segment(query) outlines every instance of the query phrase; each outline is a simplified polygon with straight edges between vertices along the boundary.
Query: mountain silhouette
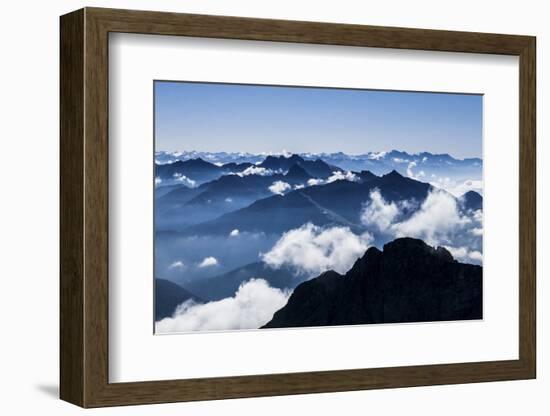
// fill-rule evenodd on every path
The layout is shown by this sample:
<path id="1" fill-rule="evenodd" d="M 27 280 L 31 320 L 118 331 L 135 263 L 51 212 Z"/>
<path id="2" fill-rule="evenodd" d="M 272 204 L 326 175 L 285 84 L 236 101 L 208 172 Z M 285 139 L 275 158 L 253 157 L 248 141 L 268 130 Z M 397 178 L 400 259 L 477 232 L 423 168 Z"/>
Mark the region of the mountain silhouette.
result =
<path id="1" fill-rule="evenodd" d="M 294 154 L 289 157 L 281 156 L 267 156 L 266 159 L 258 166 L 277 172 L 286 172 L 291 169 L 294 165 L 299 165 L 312 177 L 325 179 L 332 175 L 334 171 L 343 170 L 336 166 L 332 166 L 320 159 L 310 160 L 306 160 L 300 156 Z"/>
<path id="2" fill-rule="evenodd" d="M 467 210 L 477 210 L 482 209 L 483 203 L 483 197 L 478 193 L 474 191 L 469 191 L 462 195 L 459 199 L 463 206 Z"/>
<path id="3" fill-rule="evenodd" d="M 328 271 L 315 278 L 298 285 L 284 307 L 275 313 L 273 319 L 263 327 L 270 328 L 365 324 L 482 319 L 482 267 L 457 262 L 444 247 L 433 248 L 421 240 L 409 238 L 399 238 L 385 245 L 382 252 L 374 247 L 369 248 L 344 276 L 332 271 Z"/>
<path id="4" fill-rule="evenodd" d="M 155 164 L 155 176 L 163 180 L 173 180 L 175 175 L 183 175 L 199 184 L 217 179 L 223 175 L 242 172 L 247 168 L 254 165 L 248 162 L 239 163 L 231 162 L 220 166 L 206 161 L 201 158 L 196 158 L 183 161 L 179 160 L 173 163 L 161 164 Z"/>
<path id="5" fill-rule="evenodd" d="M 215 219 L 191 226 L 183 230 L 184 235 L 212 235 L 227 234 L 236 228 L 241 231 L 275 233 L 280 233 L 290 229 L 298 227 L 308 222 L 318 225 L 327 225 L 331 224 L 348 225 L 346 221 L 334 221 L 330 214 L 321 208 L 303 192 L 295 191 L 285 195 L 276 195 L 272 197 L 261 199 L 246 207 L 223 215 Z"/>
<path id="6" fill-rule="evenodd" d="M 258 166 L 275 171 L 288 171 L 292 165 L 302 163 L 306 161 L 303 158 L 294 154 L 289 157 L 283 156 L 267 156 L 263 162 Z"/>
<path id="7" fill-rule="evenodd" d="M 336 225 L 348 227 L 353 230 L 360 232 L 364 227 L 360 220 L 360 214 L 365 202 L 369 199 L 371 190 L 378 189 L 383 197 L 389 202 L 409 200 L 423 201 L 432 187 L 428 184 L 405 177 L 394 171 L 384 176 L 377 177 L 361 183 L 342 180 L 323 185 L 313 186 L 293 191 L 285 195 L 278 195 L 259 200 L 244 208 L 224 214 L 217 218 L 194 225 L 184 230 L 185 234 L 226 234 L 236 228 L 242 231 L 280 233 L 300 226 L 308 222 L 320 226 Z"/>
<path id="8" fill-rule="evenodd" d="M 292 185 L 303 185 L 311 178 L 299 164 L 292 166 L 286 175 L 278 174 L 266 176 L 256 175 L 250 175 L 242 176 L 234 174 L 222 176 L 214 180 L 204 183 L 196 188 L 179 187 L 157 199 L 155 213 L 158 226 L 164 229 L 171 225 L 173 229 L 181 229 L 194 224 L 208 221 L 227 213 L 246 207 L 257 201 L 275 195 L 269 188 L 277 181 L 282 181 Z"/>
<path id="9" fill-rule="evenodd" d="M 155 321 L 161 320 L 161 319 L 172 316 L 177 306 L 186 301 L 191 299 L 197 302 L 202 302 L 202 300 L 177 284 L 167 280 L 157 278 L 155 281 Z"/>
<path id="10" fill-rule="evenodd" d="M 178 161 L 168 164 L 155 164 L 155 176 L 163 180 L 170 180 L 174 178 L 174 175 L 183 175 L 199 183 L 200 183 L 215 179 L 224 174 L 225 170 L 221 167 L 199 158 L 182 161 Z"/>
<path id="11" fill-rule="evenodd" d="M 310 159 L 300 163 L 300 164 L 312 177 L 325 179 L 332 175 L 335 171 L 339 171 L 343 170 L 339 167 L 334 165 L 331 165 L 320 159 L 316 159 L 312 161 Z"/>
<path id="12" fill-rule="evenodd" d="M 265 279 L 271 287 L 282 289 L 288 288 L 291 289 L 304 280 L 304 276 L 300 276 L 294 271 L 287 267 L 283 267 L 276 269 L 270 267 L 262 262 L 255 262 L 243 266 L 217 276 L 193 281 L 188 284 L 189 289 L 207 301 L 214 301 L 233 296 L 236 292 L 241 284 L 248 281 L 253 278 Z"/>
<path id="13" fill-rule="evenodd" d="M 284 177 L 284 180 L 289 183 L 296 184 L 301 183 L 305 183 L 313 177 L 302 167 L 302 165 L 297 163 L 297 164 L 292 165 Z"/>
<path id="14" fill-rule="evenodd" d="M 379 177 L 371 172 L 372 171 L 367 170 L 363 170 L 359 172 L 353 172 L 355 175 L 359 177 L 361 182 L 366 182 L 377 178 Z"/>
<path id="15" fill-rule="evenodd" d="M 222 167 L 225 171 L 234 172 L 234 173 L 241 172 L 248 168 L 249 167 L 254 166 L 253 164 L 249 162 L 245 162 L 241 163 L 230 162 L 230 163 L 223 164 Z"/>

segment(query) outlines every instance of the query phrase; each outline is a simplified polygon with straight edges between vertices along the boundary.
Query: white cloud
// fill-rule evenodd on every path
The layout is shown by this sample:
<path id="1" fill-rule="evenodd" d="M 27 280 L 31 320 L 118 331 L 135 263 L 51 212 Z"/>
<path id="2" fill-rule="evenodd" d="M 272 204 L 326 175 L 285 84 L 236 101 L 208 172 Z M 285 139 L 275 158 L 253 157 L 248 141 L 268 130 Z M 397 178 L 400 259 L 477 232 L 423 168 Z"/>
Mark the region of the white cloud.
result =
<path id="1" fill-rule="evenodd" d="M 344 274 L 353 264 L 356 260 L 364 254 L 372 240 L 371 236 L 366 233 L 360 236 L 355 235 L 348 227 L 334 227 L 326 229 L 307 223 L 296 229 L 285 232 L 270 251 L 261 255 L 263 262 L 274 268 L 279 268 L 284 265 L 291 266 L 304 273 L 313 275 L 331 269 Z"/>
<path id="2" fill-rule="evenodd" d="M 316 179 L 312 178 L 307 181 L 308 186 L 312 186 L 319 185 L 324 183 L 324 180 L 320 179 Z"/>
<path id="3" fill-rule="evenodd" d="M 235 174 L 241 177 L 252 175 L 269 176 L 273 174 L 274 173 L 272 170 L 257 166 L 251 166 L 240 172 Z"/>
<path id="4" fill-rule="evenodd" d="M 407 176 L 413 179 L 418 180 L 421 178 L 426 176 L 425 172 L 423 170 L 419 171 L 416 175 L 413 171 L 413 167 L 414 169 L 417 165 L 417 161 L 412 161 L 408 163 L 407 170 L 406 169 Z"/>
<path id="5" fill-rule="evenodd" d="M 466 247 L 460 247 L 444 246 L 451 254 L 455 259 L 461 262 L 472 263 L 472 261 L 475 263 L 481 263 L 483 259 L 482 252 L 475 250 L 470 250 Z"/>
<path id="6" fill-rule="evenodd" d="M 308 179 L 307 184 L 308 186 L 312 186 L 326 184 L 334 182 L 340 180 L 345 180 L 353 182 L 359 181 L 361 179 L 357 175 L 350 171 L 343 172 L 341 171 L 334 171 L 332 175 L 325 180 L 317 178 Z"/>
<path id="7" fill-rule="evenodd" d="M 306 186 L 303 184 L 296 184 L 298 185 L 294 185 L 294 188 L 295 190 L 302 189 Z"/>
<path id="8" fill-rule="evenodd" d="M 445 242 L 449 242 L 454 232 L 468 224 L 471 223 L 471 219 L 460 214 L 455 198 L 443 191 L 434 190 L 430 192 L 418 211 L 405 221 L 393 224 L 391 228 L 396 237 L 414 237 L 421 238 L 429 244 L 434 245 Z"/>
<path id="9" fill-rule="evenodd" d="M 340 171 L 335 171 L 328 179 L 327 177 L 326 183 L 330 183 L 334 182 L 338 180 L 346 180 L 354 182 L 358 181 L 360 179 L 355 174 L 349 171 L 344 172 Z"/>
<path id="10" fill-rule="evenodd" d="M 285 191 L 286 191 L 292 188 L 291 187 L 288 183 L 281 181 L 274 181 L 272 185 L 267 188 L 273 193 L 276 194 L 283 195 Z"/>
<path id="11" fill-rule="evenodd" d="M 155 177 L 155 185 L 160 185 L 162 183 L 162 179 L 158 177 Z"/>
<path id="12" fill-rule="evenodd" d="M 240 233 L 238 229 L 234 229 L 230 232 L 229 236 L 234 237 L 238 236 Z"/>
<path id="13" fill-rule="evenodd" d="M 477 209 L 473 214 L 473 216 L 474 220 L 480 223 L 484 222 L 483 221 L 483 213 L 481 209 Z"/>
<path id="14" fill-rule="evenodd" d="M 272 319 L 274 313 L 287 303 L 290 293 L 279 289 L 270 287 L 264 279 L 252 279 L 247 282 L 242 283 L 233 297 L 228 298 L 203 304 L 198 304 L 192 301 L 188 301 L 179 306 L 172 317 L 164 319 L 155 323 L 156 331 L 162 333 L 196 331 L 235 330 L 244 329 L 257 329 L 264 325 Z"/>
<path id="15" fill-rule="evenodd" d="M 181 261 L 176 261 L 171 264 L 170 264 L 168 268 L 171 269 L 181 269 L 185 267 L 184 263 Z"/>
<path id="16" fill-rule="evenodd" d="M 416 167 L 416 162 L 412 161 L 413 162 L 409 162 L 407 169 L 407 176 L 414 178 L 414 174 L 412 170 L 413 167 Z"/>
<path id="17" fill-rule="evenodd" d="M 361 221 L 364 225 L 377 227 L 381 231 L 386 231 L 393 223 L 400 212 L 398 206 L 393 202 L 389 203 L 385 201 L 380 192 L 379 189 L 375 189 L 370 192 L 370 200 L 365 205 L 361 213 Z"/>
<path id="18" fill-rule="evenodd" d="M 448 177 L 440 177 L 436 180 L 429 183 L 436 187 L 443 189 L 452 194 L 456 197 L 460 197 L 469 191 L 475 191 L 483 195 L 483 180 L 467 180 L 462 182 L 458 182 L 453 180 Z"/>
<path id="19" fill-rule="evenodd" d="M 438 189 L 432 190 L 424 201 L 418 207 L 414 200 L 407 200 L 394 203 L 387 202 L 381 195 L 377 188 L 370 192 L 370 198 L 365 204 L 361 213 L 361 222 L 370 229 L 377 228 L 389 238 L 409 237 L 418 238 L 433 246 L 444 245 L 456 259 L 465 262 L 481 263 L 482 259 L 478 236 L 483 235 L 482 220 L 482 211 L 478 210 L 464 215 L 459 209 L 457 199 L 448 193 Z M 417 209 L 408 218 L 406 213 L 413 208 Z"/>
<path id="20" fill-rule="evenodd" d="M 205 258 L 204 258 L 202 262 L 198 265 L 198 267 L 203 268 L 208 267 L 215 266 L 219 264 L 217 259 L 214 257 L 210 256 Z"/>
<path id="21" fill-rule="evenodd" d="M 382 151 L 380 152 L 373 152 L 369 153 L 368 158 L 372 160 L 379 160 L 383 158 L 384 158 L 387 153 L 388 152 Z"/>
<path id="22" fill-rule="evenodd" d="M 233 199 L 229 197 L 227 197 L 226 199 L 225 197 L 225 202 L 230 203 L 234 202 L 233 201 Z"/>
<path id="23" fill-rule="evenodd" d="M 451 254 L 454 258 L 458 260 L 462 260 L 468 256 L 468 252 L 467 248 L 463 247 L 444 246 Z"/>
<path id="24" fill-rule="evenodd" d="M 182 174 L 176 172 L 173 175 L 174 180 L 190 187 L 195 187 L 196 185 L 196 181 L 193 180 Z"/>
<path id="25" fill-rule="evenodd" d="M 283 149 L 280 154 L 286 158 L 289 158 L 294 154 L 290 152 L 285 149 Z"/>
<path id="26" fill-rule="evenodd" d="M 469 232 L 475 236 L 482 236 L 483 234 L 483 228 L 479 227 L 476 227 L 469 230 Z"/>
<path id="27" fill-rule="evenodd" d="M 467 180 L 461 183 L 460 183 L 453 188 L 449 189 L 451 193 L 456 196 L 459 197 L 463 195 L 469 191 L 475 191 L 482 194 L 483 190 L 483 181 L 479 180 Z"/>
<path id="28" fill-rule="evenodd" d="M 482 262 L 483 258 L 483 256 L 481 252 L 479 251 L 471 251 L 468 255 L 470 259 L 475 260 L 481 262 Z"/>

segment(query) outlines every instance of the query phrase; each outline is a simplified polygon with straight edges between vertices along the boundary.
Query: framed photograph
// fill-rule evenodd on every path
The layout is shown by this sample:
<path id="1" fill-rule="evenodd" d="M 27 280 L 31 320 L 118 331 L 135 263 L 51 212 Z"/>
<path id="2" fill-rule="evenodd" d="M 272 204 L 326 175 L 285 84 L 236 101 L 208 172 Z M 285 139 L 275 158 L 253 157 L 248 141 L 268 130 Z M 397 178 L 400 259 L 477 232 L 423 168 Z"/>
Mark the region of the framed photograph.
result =
<path id="1" fill-rule="evenodd" d="M 83 407 L 92 407 L 526 379 L 536 377 L 535 290 L 536 207 L 535 176 L 535 37 L 90 8 L 61 16 L 61 398 Z"/>

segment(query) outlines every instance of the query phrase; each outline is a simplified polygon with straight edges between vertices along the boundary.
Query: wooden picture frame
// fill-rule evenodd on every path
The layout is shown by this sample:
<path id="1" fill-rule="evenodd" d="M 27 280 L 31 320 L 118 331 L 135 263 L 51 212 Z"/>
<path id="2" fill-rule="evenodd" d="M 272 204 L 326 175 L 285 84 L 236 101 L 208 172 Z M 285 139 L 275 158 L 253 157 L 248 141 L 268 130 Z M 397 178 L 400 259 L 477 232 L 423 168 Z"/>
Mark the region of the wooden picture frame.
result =
<path id="1" fill-rule="evenodd" d="M 524 36 L 337 24 L 93 8 L 86 8 L 62 16 L 60 21 L 61 39 L 61 105 L 61 153 L 60 332 L 60 398 L 83 407 L 93 407 L 328 392 L 536 378 L 535 288 L 536 246 L 535 51 L 535 37 Z M 520 181 L 519 326 L 519 359 L 515 360 L 298 373 L 126 383 L 109 383 L 108 374 L 108 115 L 108 36 L 111 32 L 288 42 L 509 55 L 519 56 Z"/>

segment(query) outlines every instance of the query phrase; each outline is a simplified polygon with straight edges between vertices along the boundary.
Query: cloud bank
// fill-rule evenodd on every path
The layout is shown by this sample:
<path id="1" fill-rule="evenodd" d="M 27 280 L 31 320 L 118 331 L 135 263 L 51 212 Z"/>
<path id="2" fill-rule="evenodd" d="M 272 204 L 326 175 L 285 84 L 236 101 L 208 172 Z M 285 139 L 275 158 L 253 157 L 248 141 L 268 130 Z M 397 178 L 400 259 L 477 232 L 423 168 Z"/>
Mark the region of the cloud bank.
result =
<path id="1" fill-rule="evenodd" d="M 375 189 L 370 192 L 370 200 L 364 207 L 361 214 L 361 221 L 364 225 L 377 228 L 381 231 L 387 231 L 388 229 L 393 223 L 396 218 L 400 213 L 400 210 L 394 202 L 389 203 L 385 201 L 378 189 Z"/>
<path id="2" fill-rule="evenodd" d="M 331 269 L 344 274 L 359 257 L 363 255 L 372 241 L 372 237 L 368 233 L 358 236 L 346 227 L 333 227 L 325 229 L 308 223 L 296 229 L 285 232 L 270 251 L 261 255 L 262 261 L 274 268 L 279 268 L 284 265 L 293 267 L 304 274 L 315 275 Z"/>
<path id="3" fill-rule="evenodd" d="M 469 191 L 474 191 L 479 193 L 483 195 L 483 180 L 470 180 L 470 179 L 460 182 L 453 180 L 448 177 L 444 177 L 442 178 L 438 178 L 430 183 L 431 185 L 441 189 L 443 189 L 452 194 L 456 197 L 460 197 Z"/>
<path id="4" fill-rule="evenodd" d="M 483 259 L 482 252 L 475 250 L 470 250 L 466 247 L 460 247 L 444 246 L 451 254 L 454 258 L 462 262 L 472 262 L 481 263 Z"/>
<path id="5" fill-rule="evenodd" d="M 470 218 L 464 216 L 460 213 L 455 199 L 450 194 L 440 191 L 431 191 L 420 207 L 411 217 L 404 221 L 393 224 L 391 228 L 396 237 L 414 237 L 422 239 L 431 245 L 435 245 L 445 242 L 449 243 L 454 233 L 458 231 L 471 222 Z"/>
<path id="6" fill-rule="evenodd" d="M 455 258 L 461 261 L 477 263 L 482 263 L 481 240 L 483 233 L 482 214 L 481 210 L 465 213 L 460 210 L 457 199 L 447 192 L 437 189 L 430 191 L 427 197 L 411 215 L 407 216 L 406 211 L 410 209 L 412 201 L 389 202 L 385 200 L 378 189 L 374 189 L 369 196 L 369 200 L 365 203 L 360 216 L 362 222 L 370 230 L 377 231 L 387 239 L 393 239 L 401 237 L 408 237 L 419 238 L 433 246 L 441 245 L 447 248 Z"/>
<path id="7" fill-rule="evenodd" d="M 287 302 L 290 292 L 270 287 L 264 279 L 252 279 L 241 284 L 234 296 L 217 301 L 210 302 L 203 304 L 198 304 L 191 300 L 185 302 L 178 307 L 172 317 L 164 319 L 155 323 L 156 332 L 161 333 L 196 331 L 255 329 L 259 328 L 271 320 L 275 312 L 283 307 Z"/>

